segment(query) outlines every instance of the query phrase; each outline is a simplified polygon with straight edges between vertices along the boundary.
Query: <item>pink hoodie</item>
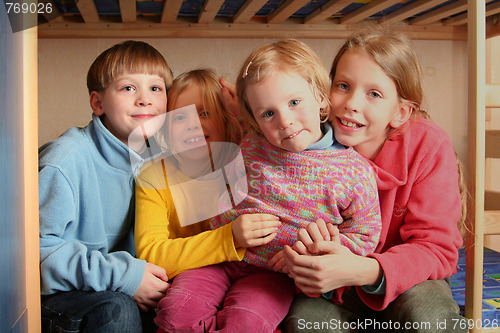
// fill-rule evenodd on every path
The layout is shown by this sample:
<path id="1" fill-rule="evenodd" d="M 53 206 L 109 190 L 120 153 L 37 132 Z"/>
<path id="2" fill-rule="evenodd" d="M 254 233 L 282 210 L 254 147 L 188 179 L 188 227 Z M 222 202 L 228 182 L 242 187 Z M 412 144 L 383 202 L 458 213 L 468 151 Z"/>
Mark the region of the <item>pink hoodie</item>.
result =
<path id="1" fill-rule="evenodd" d="M 421 119 L 407 123 L 401 128 L 400 133 L 387 140 L 378 156 L 372 164 L 376 174 L 382 217 L 382 231 L 379 244 L 374 254 L 368 256 L 378 259 L 383 269 L 386 281 L 386 293 L 381 295 L 370 294 L 357 287 L 357 290 L 364 303 L 376 310 L 381 310 L 401 294 L 413 286 L 429 279 L 444 279 L 456 272 L 456 265 L 458 258 L 458 249 L 462 244 L 462 239 L 457 227 L 457 222 L 461 213 L 461 200 L 459 190 L 457 165 L 451 141 L 445 131 L 430 120 Z"/>

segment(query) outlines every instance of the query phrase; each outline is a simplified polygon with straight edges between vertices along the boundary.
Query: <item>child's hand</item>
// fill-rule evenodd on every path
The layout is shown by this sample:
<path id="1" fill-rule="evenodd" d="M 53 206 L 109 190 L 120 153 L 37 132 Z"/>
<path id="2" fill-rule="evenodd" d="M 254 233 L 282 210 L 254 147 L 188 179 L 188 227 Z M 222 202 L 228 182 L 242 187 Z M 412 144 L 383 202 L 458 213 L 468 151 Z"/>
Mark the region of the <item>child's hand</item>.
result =
<path id="1" fill-rule="evenodd" d="M 226 109 L 226 110 L 230 112 L 231 114 L 236 115 L 240 113 L 240 109 L 234 85 L 223 79 L 220 79 L 220 83 L 222 86 L 222 92 L 223 102 Z"/>
<path id="2" fill-rule="evenodd" d="M 232 223 L 232 230 L 235 247 L 253 247 L 266 244 L 276 237 L 278 229 L 281 224 L 278 217 L 270 214 L 245 214 L 237 217 Z"/>
<path id="3" fill-rule="evenodd" d="M 340 243 L 339 235 L 339 231 L 337 227 L 329 223 L 327 224 L 323 219 L 319 219 L 314 222 L 309 224 L 306 229 L 300 229 L 298 233 L 298 241 L 294 244 L 293 248 L 298 254 L 318 255 L 330 252 L 330 248 L 333 244 Z"/>
<path id="4" fill-rule="evenodd" d="M 156 308 L 158 301 L 164 297 L 169 285 L 167 282 L 168 278 L 165 271 L 162 267 L 157 266 L 150 263 L 146 263 L 146 266 L 142 281 L 137 291 L 132 297 L 142 311 L 146 312 Z"/>

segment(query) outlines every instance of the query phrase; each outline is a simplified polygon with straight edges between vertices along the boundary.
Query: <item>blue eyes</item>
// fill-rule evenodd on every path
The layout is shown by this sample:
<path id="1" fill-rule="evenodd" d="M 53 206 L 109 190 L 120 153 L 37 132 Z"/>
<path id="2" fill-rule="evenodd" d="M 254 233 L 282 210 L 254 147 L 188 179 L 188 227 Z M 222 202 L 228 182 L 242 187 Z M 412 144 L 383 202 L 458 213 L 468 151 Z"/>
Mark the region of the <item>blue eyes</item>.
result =
<path id="1" fill-rule="evenodd" d="M 262 118 L 269 118 L 275 115 L 275 112 L 270 110 L 264 111 L 261 115 Z M 288 104 L 289 107 L 294 107 L 300 104 L 301 100 L 297 99 L 292 99 Z"/>
<path id="2" fill-rule="evenodd" d="M 377 91 L 369 91 L 367 95 L 372 98 L 381 98 L 383 97 L 382 94 Z M 348 84 L 344 83 L 340 82 L 342 83 L 338 83 L 334 86 L 338 87 L 338 89 L 343 90 L 350 90 L 350 88 Z"/>
<path id="3" fill-rule="evenodd" d="M 178 115 L 177 115 L 173 117 L 173 121 L 179 122 L 180 121 L 184 120 L 186 117 L 182 114 Z"/>
<path id="4" fill-rule="evenodd" d="M 349 88 L 348 87 L 347 84 L 343 83 L 340 83 L 336 85 L 341 89 L 345 90 Z"/>
<path id="5" fill-rule="evenodd" d="M 135 87 L 130 85 L 131 86 L 125 86 L 121 89 L 128 92 L 130 91 L 134 91 L 136 90 Z M 158 87 L 154 86 L 156 87 L 151 87 L 150 90 L 154 92 L 160 92 L 162 89 L 159 87 Z"/>
<path id="6" fill-rule="evenodd" d="M 274 113 L 273 111 L 267 111 L 263 113 L 262 116 L 262 117 L 266 118 L 271 117 L 275 114 Z"/>

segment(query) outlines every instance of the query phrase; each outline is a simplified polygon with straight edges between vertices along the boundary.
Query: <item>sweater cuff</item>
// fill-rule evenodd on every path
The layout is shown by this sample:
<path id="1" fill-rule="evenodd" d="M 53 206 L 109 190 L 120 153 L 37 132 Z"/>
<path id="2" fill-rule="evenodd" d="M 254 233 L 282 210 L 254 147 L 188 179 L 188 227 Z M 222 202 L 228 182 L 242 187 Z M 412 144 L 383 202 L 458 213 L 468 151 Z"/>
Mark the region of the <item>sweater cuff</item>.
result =
<path id="1" fill-rule="evenodd" d="M 382 279 L 379 285 L 377 286 L 363 286 L 361 287 L 366 293 L 380 295 L 385 294 L 386 290 L 386 285 L 385 274 L 383 274 Z"/>
<path id="2" fill-rule="evenodd" d="M 236 248 L 234 242 L 232 230 L 232 223 L 230 223 L 226 225 L 221 227 L 223 230 L 223 238 L 225 245 L 225 251 L 227 256 L 229 260 L 227 261 L 240 261 L 243 259 L 246 252 L 246 248 Z"/>
<path id="3" fill-rule="evenodd" d="M 146 261 L 141 259 L 134 259 L 130 262 L 131 264 L 130 271 L 130 275 L 128 276 L 128 280 L 119 291 L 132 297 L 138 289 L 141 283 L 145 273 Z"/>

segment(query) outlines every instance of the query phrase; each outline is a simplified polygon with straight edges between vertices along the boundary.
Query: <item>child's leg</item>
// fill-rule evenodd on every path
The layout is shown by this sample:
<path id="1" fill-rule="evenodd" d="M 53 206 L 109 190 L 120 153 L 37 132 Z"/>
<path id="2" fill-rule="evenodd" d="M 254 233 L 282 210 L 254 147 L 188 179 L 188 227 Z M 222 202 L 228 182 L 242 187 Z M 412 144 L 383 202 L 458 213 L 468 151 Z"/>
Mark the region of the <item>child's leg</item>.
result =
<path id="1" fill-rule="evenodd" d="M 158 315 L 154 322 L 165 332 L 202 332 L 206 331 L 211 327 L 215 327 L 215 316 L 220 309 L 226 293 L 230 286 L 229 274 L 226 263 L 213 265 L 187 271 L 180 274 L 175 277 L 171 286 L 167 291 L 166 296 L 158 303 Z"/>
<path id="2" fill-rule="evenodd" d="M 217 328 L 222 332 L 236 333 L 241 332 L 273 332 L 287 314 L 295 294 L 295 286 L 293 280 L 286 275 L 244 263 L 234 263 L 240 265 L 241 269 L 239 276 L 233 283 L 225 298 L 223 308 L 217 315 Z"/>
<path id="3" fill-rule="evenodd" d="M 139 313 L 139 309 L 131 297 L 119 292 L 108 291 L 98 292 L 76 291 L 64 292 L 49 296 L 43 296 L 41 305 L 42 315 L 42 333 L 63 332 L 127 332 L 133 333 L 142 331 L 141 326 L 141 318 Z"/>
<path id="4" fill-rule="evenodd" d="M 404 332 L 421 332 L 430 333 L 434 332 L 438 333 L 449 332 L 468 332 L 465 318 L 459 315 L 459 307 L 452 297 L 449 283 L 445 280 L 428 280 L 417 285 L 402 294 L 383 311 L 385 319 L 401 323 L 401 326 L 406 325 L 413 326 L 407 330 L 401 330 Z"/>
<path id="5" fill-rule="evenodd" d="M 343 304 L 339 305 L 323 297 L 310 297 L 304 294 L 297 295 L 295 298 L 285 321 L 285 328 L 287 333 L 311 333 L 315 332 L 328 333 L 352 333 L 360 331 L 365 328 L 357 323 L 364 323 L 365 318 L 377 318 L 377 312 L 366 306 L 359 298 L 354 288 L 344 291 L 342 296 Z"/>

